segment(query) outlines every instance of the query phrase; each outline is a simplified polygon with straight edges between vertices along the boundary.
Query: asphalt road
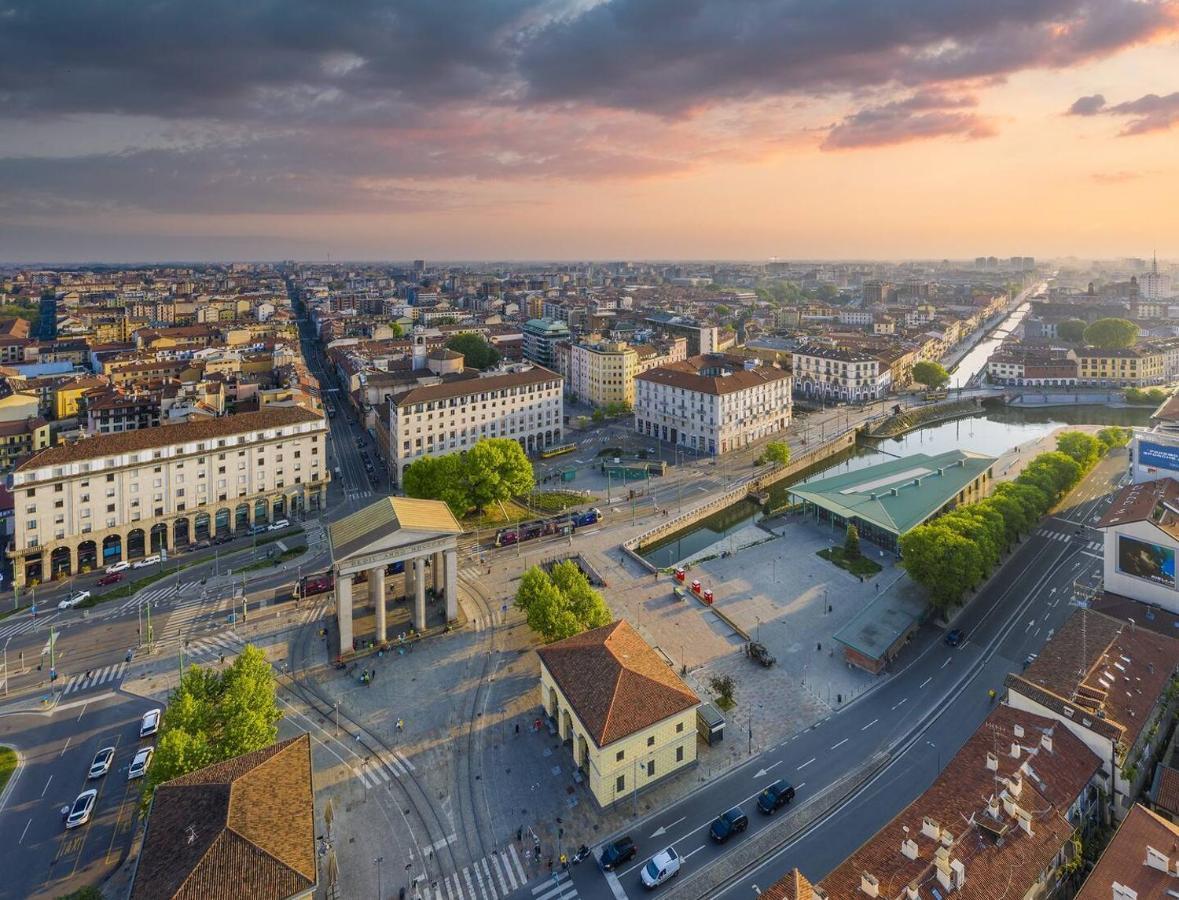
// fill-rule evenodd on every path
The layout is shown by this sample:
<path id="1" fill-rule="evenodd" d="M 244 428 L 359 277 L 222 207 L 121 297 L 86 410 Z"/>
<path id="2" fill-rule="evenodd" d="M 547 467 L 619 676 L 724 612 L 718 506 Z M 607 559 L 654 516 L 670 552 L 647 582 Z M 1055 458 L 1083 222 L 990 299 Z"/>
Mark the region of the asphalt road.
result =
<path id="1" fill-rule="evenodd" d="M 798 837 L 768 861 L 730 885 L 722 896 L 748 900 L 756 885 L 764 889 L 796 865 L 815 882 L 844 859 L 926 787 L 989 712 L 988 689 L 1001 692 L 1005 674 L 1020 667 L 1070 615 L 1073 581 L 1099 573 L 1100 562 L 1088 547 L 1097 534 L 1084 528 L 1079 536 L 1074 518 L 1092 518 L 1125 470 L 1124 456 L 1103 461 L 1077 488 L 1061 518 L 1048 519 L 1037 532 L 1026 538 L 1000 573 L 954 624 L 967 634 L 963 645 L 950 649 L 927 627 L 919 639 L 927 642 L 900 670 L 873 690 L 810 729 L 754 757 L 748 763 L 628 830 L 638 845 L 638 858 L 617 874 L 618 884 L 612 886 L 596 866 L 577 866 L 572 877 L 582 898 L 617 898 L 616 886 L 629 894 L 640 893 L 639 868 L 654 853 L 671 844 L 685 859 L 685 874 L 701 868 L 748 841 L 754 834 L 788 814 L 788 809 L 771 818 L 759 814 L 752 801 L 761 790 L 777 778 L 787 778 L 797 789 L 795 809 L 878 753 L 891 753 L 890 764 L 841 808 Z M 711 842 L 706 831 L 713 818 L 737 802 L 750 815 L 750 830 L 720 848 Z M 756 718 L 773 714 L 773 709 L 756 711 L 753 742 L 757 741 Z M 747 734 L 730 732 L 725 739 L 746 741 Z"/>
<path id="2" fill-rule="evenodd" d="M 120 864 L 127 849 L 138 812 L 138 782 L 127 782 L 126 772 L 137 749 L 149 743 L 138 739 L 140 718 L 153 704 L 140 698 L 106 692 L 56 707 L 50 714 L 19 714 L 0 716 L 0 741 L 18 747 L 24 763 L 0 813 L 0 896 L 30 898 L 61 896 L 86 884 L 97 884 Z M 60 809 L 72 803 L 79 793 L 93 787 L 99 791 L 91 822 L 67 832 Z M 96 751 L 113 745 L 117 752 L 109 774 L 89 782 L 87 773 Z"/>

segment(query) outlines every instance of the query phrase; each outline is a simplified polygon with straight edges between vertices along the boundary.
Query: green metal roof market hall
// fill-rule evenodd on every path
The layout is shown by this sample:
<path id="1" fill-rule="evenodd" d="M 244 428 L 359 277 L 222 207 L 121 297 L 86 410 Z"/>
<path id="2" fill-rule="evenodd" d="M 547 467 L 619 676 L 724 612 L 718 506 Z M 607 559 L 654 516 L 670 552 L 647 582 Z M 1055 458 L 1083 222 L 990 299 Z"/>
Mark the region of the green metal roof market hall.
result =
<path id="1" fill-rule="evenodd" d="M 805 513 L 840 530 L 854 523 L 862 539 L 896 553 L 900 536 L 938 514 L 985 497 L 989 492 L 995 458 L 963 450 L 953 450 L 936 455 L 917 454 L 794 486 L 789 490 L 795 502 L 801 502 Z"/>

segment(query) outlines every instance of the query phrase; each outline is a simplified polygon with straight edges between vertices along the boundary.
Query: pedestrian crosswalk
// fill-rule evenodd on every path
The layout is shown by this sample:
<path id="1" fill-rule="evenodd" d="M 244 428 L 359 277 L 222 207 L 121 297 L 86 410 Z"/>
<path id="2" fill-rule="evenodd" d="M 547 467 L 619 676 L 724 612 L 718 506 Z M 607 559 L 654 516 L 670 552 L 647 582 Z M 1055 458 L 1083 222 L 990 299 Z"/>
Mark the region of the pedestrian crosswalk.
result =
<path id="1" fill-rule="evenodd" d="M 63 691 L 63 696 L 104 685 L 116 688 L 121 681 L 127 666 L 126 662 L 115 664 L 71 676 L 67 682 Z"/>
<path id="2" fill-rule="evenodd" d="M 22 614 L 19 621 L 11 622 L 0 627 L 0 640 L 5 640 L 38 630 L 47 626 L 47 623 L 52 622 L 60 613 L 55 611 L 41 615 L 35 620 L 28 614 Z"/>
<path id="3" fill-rule="evenodd" d="M 412 762 L 398 750 L 377 752 L 359 765 L 357 769 L 357 776 L 367 788 L 374 788 L 390 781 L 392 777 L 400 778 L 416 770 Z"/>
<path id="4" fill-rule="evenodd" d="M 416 896 L 429 900 L 499 900 L 525 888 L 529 880 L 519 854 L 514 846 L 509 844 L 506 850 L 497 850 L 473 863 L 428 884 L 418 883 Z M 547 876 L 531 888 L 533 900 L 572 900 L 578 896 L 567 871 L 559 871 L 551 876 Z"/>
<path id="5" fill-rule="evenodd" d="M 1085 540 L 1083 535 L 1070 534 L 1045 528 L 1041 528 L 1038 533 L 1044 537 L 1054 541 L 1063 542 L 1075 541 L 1084 544 L 1085 548 L 1091 551 L 1099 553 L 1103 550 L 1103 546 L 1102 542 L 1094 540 Z"/>
<path id="6" fill-rule="evenodd" d="M 182 646 L 185 659 L 190 662 L 197 662 L 210 661 L 214 658 L 219 659 L 224 656 L 227 660 L 241 651 L 245 644 L 237 635 L 230 633 L 221 633 L 196 639 L 189 639 Z"/>
<path id="7" fill-rule="evenodd" d="M 334 605 L 329 595 L 325 594 L 320 598 L 314 598 L 309 601 L 302 601 L 309 604 L 306 608 L 299 610 L 296 624 L 299 628 L 325 619 L 330 615 Z"/>

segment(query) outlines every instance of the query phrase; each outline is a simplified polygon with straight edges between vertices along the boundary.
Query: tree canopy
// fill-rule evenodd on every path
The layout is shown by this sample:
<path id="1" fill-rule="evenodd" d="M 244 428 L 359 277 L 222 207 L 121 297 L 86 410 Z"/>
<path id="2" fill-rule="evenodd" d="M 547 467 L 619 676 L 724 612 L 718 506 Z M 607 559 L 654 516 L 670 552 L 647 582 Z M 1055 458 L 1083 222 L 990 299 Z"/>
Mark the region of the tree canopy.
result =
<path id="1" fill-rule="evenodd" d="M 479 334 L 472 332 L 466 332 L 455 335 L 447 341 L 446 348 L 463 354 L 465 365 L 479 369 L 487 369 L 499 362 L 501 355 L 498 350 L 491 345 Z"/>
<path id="2" fill-rule="evenodd" d="M 1057 449 L 1073 459 L 1086 470 L 1095 464 L 1105 449 L 1099 439 L 1085 432 L 1069 431 L 1061 434 L 1056 438 Z"/>
<path id="3" fill-rule="evenodd" d="M 913 380 L 932 389 L 939 387 L 949 380 L 949 374 L 941 364 L 933 361 L 923 360 L 913 365 L 912 372 Z"/>
<path id="4" fill-rule="evenodd" d="M 409 497 L 439 500 L 447 503 L 457 517 L 463 516 L 472 508 L 482 510 L 494 503 L 531 492 L 536 483 L 532 466 L 518 442 L 508 438 L 488 438 L 479 441 L 466 452 L 433 457 L 421 457 L 406 469 L 403 480 L 403 488 Z"/>
<path id="5" fill-rule="evenodd" d="M 282 716 L 277 706 L 273 671 L 262 650 L 248 644 L 229 667 L 222 671 L 192 665 L 184 672 L 163 713 L 154 758 L 145 778 L 144 799 L 148 800 L 159 784 L 212 764 L 269 746 L 277 740 L 277 723 Z"/>
<path id="6" fill-rule="evenodd" d="M 1139 329 L 1137 325 L 1125 319 L 1111 317 L 1097 320 L 1087 327 L 1084 331 L 1083 337 L 1086 344 L 1101 349 L 1122 349 L 1134 345 L 1138 339 Z"/>
<path id="7" fill-rule="evenodd" d="M 771 441 L 765 446 L 760 455 L 761 460 L 766 463 L 774 463 L 780 465 L 785 465 L 790 461 L 791 455 L 791 448 L 787 443 L 779 441 Z"/>
<path id="8" fill-rule="evenodd" d="M 548 642 L 569 637 L 588 629 L 604 626 L 612 621 L 612 614 L 599 593 L 594 590 L 578 566 L 572 560 L 565 560 L 554 565 L 549 573 L 538 566 L 531 567 L 522 575 L 515 599 L 515 605 L 525 612 L 528 625 Z"/>
<path id="9" fill-rule="evenodd" d="M 1067 319 L 1057 324 L 1056 329 L 1056 333 L 1059 339 L 1071 343 L 1080 343 L 1084 341 L 1084 335 L 1087 325 L 1082 319 Z"/>

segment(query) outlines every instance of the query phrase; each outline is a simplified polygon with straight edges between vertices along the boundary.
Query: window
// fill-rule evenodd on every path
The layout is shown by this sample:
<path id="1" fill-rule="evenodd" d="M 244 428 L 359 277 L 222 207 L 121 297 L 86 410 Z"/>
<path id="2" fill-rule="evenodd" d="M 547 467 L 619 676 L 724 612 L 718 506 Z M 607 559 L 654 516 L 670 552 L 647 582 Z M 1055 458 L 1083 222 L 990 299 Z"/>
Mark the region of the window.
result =
<path id="1" fill-rule="evenodd" d="M 647 740 L 647 746 L 650 747 L 654 746 L 655 742 L 655 736 L 649 736 Z"/>
<path id="2" fill-rule="evenodd" d="M 676 748 L 676 762 L 682 762 L 684 757 L 684 748 L 681 746 Z"/>
<path id="3" fill-rule="evenodd" d="M 616 754 L 616 761 L 622 761 L 625 757 L 625 750 L 619 750 Z"/>
<path id="4" fill-rule="evenodd" d="M 29 519 L 26 526 L 30 530 L 35 530 L 37 526 L 37 519 Z"/>
<path id="5" fill-rule="evenodd" d="M 682 733 L 684 729 L 684 722 L 679 722 L 681 723 L 677 723 L 676 730 L 677 733 Z"/>
<path id="6" fill-rule="evenodd" d="M 654 776 L 655 772 L 655 764 L 654 760 L 650 760 L 647 764 L 647 773 L 648 777 Z"/>
<path id="7" fill-rule="evenodd" d="M 625 790 L 625 776 L 621 775 L 616 778 L 616 792 L 621 792 Z"/>
<path id="8" fill-rule="evenodd" d="M 115 478 L 114 474 L 109 472 L 106 476 L 106 481 L 109 482 L 114 482 Z"/>
<path id="9" fill-rule="evenodd" d="M 63 485 L 60 483 L 54 485 L 54 488 L 55 492 L 59 493 L 63 491 Z"/>
<path id="10" fill-rule="evenodd" d="M 107 513 L 113 513 L 116 511 L 115 508 L 115 504 L 108 504 L 106 509 Z"/>
<path id="11" fill-rule="evenodd" d="M 65 503 L 61 500 L 57 500 L 54 504 L 55 508 L 59 509 L 63 508 L 64 504 Z"/>

